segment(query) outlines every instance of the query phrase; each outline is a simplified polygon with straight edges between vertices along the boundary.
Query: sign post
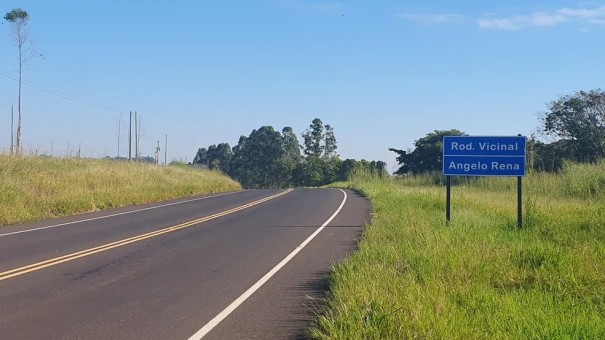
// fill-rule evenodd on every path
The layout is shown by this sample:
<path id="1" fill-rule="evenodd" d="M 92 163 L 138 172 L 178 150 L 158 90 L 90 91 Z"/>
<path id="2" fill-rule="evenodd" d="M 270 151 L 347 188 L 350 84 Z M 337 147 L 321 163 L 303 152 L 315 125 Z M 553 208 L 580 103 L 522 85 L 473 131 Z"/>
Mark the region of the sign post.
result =
<path id="1" fill-rule="evenodd" d="M 446 221 L 448 225 L 449 225 L 451 218 L 451 176 L 446 176 L 446 187 L 447 185 L 446 192 Z"/>
<path id="2" fill-rule="evenodd" d="M 518 228 L 521 229 L 522 227 L 522 181 L 522 177 L 518 175 L 517 180 L 517 186 L 518 200 L 517 204 L 518 208 Z"/>
<path id="3" fill-rule="evenodd" d="M 498 137 L 482 136 L 446 136 L 443 140 L 443 175 L 447 176 L 446 209 L 446 220 L 449 225 L 451 216 L 450 210 L 451 200 L 450 194 L 451 188 L 450 176 L 484 176 L 517 177 L 518 205 L 518 227 L 522 228 L 522 177 L 526 175 L 526 146 L 527 138 L 523 136 L 502 136 Z"/>

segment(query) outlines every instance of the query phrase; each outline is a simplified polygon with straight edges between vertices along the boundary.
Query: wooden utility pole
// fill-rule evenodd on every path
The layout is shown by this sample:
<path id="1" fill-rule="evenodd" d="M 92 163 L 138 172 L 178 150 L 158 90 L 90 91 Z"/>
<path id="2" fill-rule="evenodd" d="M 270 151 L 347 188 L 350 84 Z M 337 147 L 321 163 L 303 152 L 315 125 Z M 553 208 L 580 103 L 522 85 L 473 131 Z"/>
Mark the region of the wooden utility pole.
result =
<path id="1" fill-rule="evenodd" d="M 117 149 L 117 156 L 119 160 L 120 154 L 120 147 L 121 129 L 121 121 L 122 113 L 119 114 L 118 128 L 118 132 Z"/>
<path id="2" fill-rule="evenodd" d="M 167 149 L 168 139 L 168 135 L 166 134 L 165 142 L 164 155 L 164 164 L 166 167 L 167 163 Z"/>
<path id="3" fill-rule="evenodd" d="M 14 105 L 11 105 L 11 143 L 10 154 L 13 155 L 14 153 Z"/>
<path id="4" fill-rule="evenodd" d="M 141 119 L 139 115 L 138 117 L 138 113 L 139 112 L 135 111 L 135 115 L 137 119 L 137 129 L 136 136 L 137 136 L 136 140 L 136 144 L 137 154 L 136 153 L 137 160 L 140 160 L 141 153 L 140 146 L 140 133 L 141 127 L 140 129 L 141 123 Z"/>
<path id="5" fill-rule="evenodd" d="M 129 134 L 129 146 L 128 157 L 129 163 L 132 159 L 132 121 L 132 111 L 130 111 L 130 115 Z"/>
<path id="6" fill-rule="evenodd" d="M 155 159 L 155 164 L 158 165 L 160 164 L 159 158 L 160 156 L 160 141 L 157 141 L 157 144 L 155 156 L 156 156 Z"/>
<path id="7" fill-rule="evenodd" d="M 139 112 L 135 111 L 135 158 L 138 162 L 140 155 L 139 145 L 140 133 L 140 122 L 138 117 L 138 113 Z"/>

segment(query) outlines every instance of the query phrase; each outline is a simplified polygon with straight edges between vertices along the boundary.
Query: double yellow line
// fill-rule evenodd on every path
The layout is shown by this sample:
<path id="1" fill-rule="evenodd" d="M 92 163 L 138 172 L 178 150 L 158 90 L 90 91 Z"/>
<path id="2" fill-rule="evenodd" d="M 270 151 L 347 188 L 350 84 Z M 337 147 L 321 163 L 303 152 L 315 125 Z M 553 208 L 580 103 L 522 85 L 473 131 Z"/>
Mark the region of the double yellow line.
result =
<path id="1" fill-rule="evenodd" d="M 0 281 L 1 281 L 63 263 L 109 250 L 154 237 L 183 229 L 228 215 L 257 205 L 284 195 L 292 191 L 292 188 L 282 192 L 241 206 L 218 213 L 180 224 L 140 235 L 117 241 L 77 252 L 36 263 L 18 268 L 0 273 Z"/>

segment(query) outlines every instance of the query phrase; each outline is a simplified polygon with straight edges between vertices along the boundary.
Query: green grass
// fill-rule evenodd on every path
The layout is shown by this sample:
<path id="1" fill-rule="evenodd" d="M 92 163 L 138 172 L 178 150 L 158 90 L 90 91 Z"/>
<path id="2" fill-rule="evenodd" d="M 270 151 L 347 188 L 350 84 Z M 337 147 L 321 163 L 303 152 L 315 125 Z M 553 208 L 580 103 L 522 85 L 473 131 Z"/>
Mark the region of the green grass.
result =
<path id="1" fill-rule="evenodd" d="M 531 174 L 524 179 L 525 202 L 524 230 L 516 229 L 516 179 L 491 179 L 462 180 L 452 190 L 453 205 L 451 226 L 445 226 L 445 188 L 434 184 L 432 178 L 380 179 L 363 176 L 335 186 L 346 186 L 363 192 L 373 203 L 373 222 L 366 229 L 358 252 L 334 269 L 331 285 L 331 295 L 326 309 L 310 332 L 318 339 L 376 339 L 441 338 L 454 339 L 581 338 L 588 339 L 605 338 L 605 162 L 597 165 L 568 165 L 562 174 Z"/>
<path id="2" fill-rule="evenodd" d="M 175 166 L 163 167 L 147 164 L 85 159 L 60 159 L 45 157 L 15 157 L 0 155 L 0 225 L 5 225 L 118 207 L 200 194 L 241 189 L 240 185 L 227 177 L 217 172 L 205 171 Z"/>

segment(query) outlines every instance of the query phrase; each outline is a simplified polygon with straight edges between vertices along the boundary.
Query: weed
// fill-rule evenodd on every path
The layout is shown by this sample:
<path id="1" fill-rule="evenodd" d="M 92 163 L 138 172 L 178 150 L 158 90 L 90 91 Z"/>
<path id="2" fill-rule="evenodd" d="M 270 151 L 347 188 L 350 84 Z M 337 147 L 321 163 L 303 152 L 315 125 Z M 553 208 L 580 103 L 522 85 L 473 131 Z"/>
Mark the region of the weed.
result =
<path id="1" fill-rule="evenodd" d="M 445 226 L 445 190 L 435 174 L 395 179 L 383 179 L 366 176 L 335 185 L 351 187 L 363 193 L 372 201 L 374 216 L 372 224 L 365 230 L 359 251 L 334 269 L 327 310 L 316 321 L 311 334 L 319 339 L 393 339 L 416 338 L 480 339 L 503 338 L 605 338 L 605 196 L 605 163 L 590 165 L 567 164 L 560 174 L 531 173 L 524 180 L 524 229 L 518 230 L 516 223 L 516 178 L 481 178 L 456 180 L 452 192 L 452 224 Z"/>
<path id="2" fill-rule="evenodd" d="M 139 204 L 192 195 L 240 189 L 239 184 L 217 172 L 205 171 L 180 167 L 161 167 L 148 164 L 101 160 L 79 159 L 59 159 L 47 157 L 14 157 L 0 154 L 0 225 L 5 225 L 118 207 L 128 205 Z"/>

